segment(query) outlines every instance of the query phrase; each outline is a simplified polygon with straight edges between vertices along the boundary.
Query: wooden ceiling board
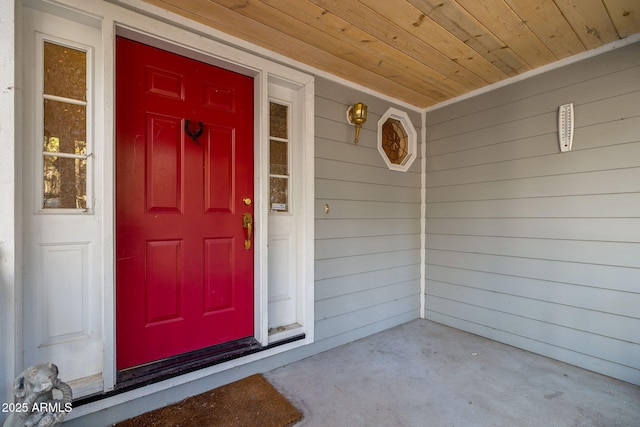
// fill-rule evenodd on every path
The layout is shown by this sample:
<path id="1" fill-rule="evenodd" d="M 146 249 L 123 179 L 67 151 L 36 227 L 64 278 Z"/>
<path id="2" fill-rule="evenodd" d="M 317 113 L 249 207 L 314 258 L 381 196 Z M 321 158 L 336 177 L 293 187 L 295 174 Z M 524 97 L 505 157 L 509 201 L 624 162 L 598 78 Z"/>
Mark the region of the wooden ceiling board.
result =
<path id="1" fill-rule="evenodd" d="M 605 7 L 601 0 L 554 0 L 561 12 L 568 21 L 578 36 L 588 49 L 593 49 L 618 39 L 618 35 Z M 637 1 L 636 10 L 639 9 Z"/>
<path id="2" fill-rule="evenodd" d="M 444 75 L 437 72 L 395 48 L 379 40 L 355 26 L 348 23 L 312 3 L 301 2 L 297 8 L 277 8 L 283 4 L 280 0 L 264 0 L 260 3 L 268 5 L 281 16 L 288 16 L 284 31 L 312 45 L 331 51 L 335 48 L 339 49 L 343 45 L 347 46 L 348 53 L 344 55 L 336 54 L 345 60 L 366 66 L 371 70 L 392 80 L 400 79 L 415 90 L 437 100 L 441 100 L 453 95 L 464 93 L 465 87 L 458 82 L 450 80 Z M 252 13 L 252 18 L 259 20 L 269 20 L 272 14 L 260 7 L 253 13 L 258 12 L 257 16 Z M 298 27 L 299 31 L 295 34 L 290 33 L 287 27 L 292 29 Z M 371 60 L 371 50 L 377 53 L 376 61 Z"/>
<path id="3" fill-rule="evenodd" d="M 402 77 L 407 85 L 417 92 L 422 93 L 436 100 L 444 99 L 445 95 L 441 92 L 437 93 L 429 90 L 429 86 L 422 79 L 411 74 L 397 65 L 398 61 L 392 61 L 384 48 L 373 40 L 363 39 L 363 34 L 357 34 L 357 41 L 347 36 L 342 39 L 333 37 L 325 31 L 314 32 L 307 24 L 295 18 L 272 7 L 265 2 L 252 0 L 215 0 L 216 3 L 248 18 L 254 21 L 267 25 L 277 19 L 282 33 L 311 46 L 322 49 L 343 60 L 360 64 L 364 68 L 391 80 Z M 370 60 L 362 45 L 366 43 L 368 49 L 375 49 L 379 59 L 375 62 Z M 284 41 L 282 46 L 286 47 Z"/>
<path id="4" fill-rule="evenodd" d="M 493 80 L 497 71 L 496 66 L 489 61 L 458 38 L 452 37 L 448 31 L 417 8 L 407 2 L 364 2 L 360 1 L 361 5 L 370 9 L 378 15 L 380 20 L 386 20 L 441 53 L 450 60 L 460 65 L 477 77 L 467 83 L 467 87 L 481 85 Z M 455 78 L 460 79 L 460 74 Z"/>
<path id="5" fill-rule="evenodd" d="M 611 19 L 615 26 L 619 37 L 627 37 L 637 32 L 640 27 L 640 11 L 638 6 L 639 0 L 602 0 L 605 6 Z"/>
<path id="6" fill-rule="evenodd" d="M 481 55 L 486 58 L 489 62 L 502 71 L 489 78 L 488 81 L 494 82 L 530 69 L 511 49 L 496 38 L 483 25 L 456 2 L 452 0 L 408 0 L 412 5 L 431 18 L 450 33 Z"/>
<path id="7" fill-rule="evenodd" d="M 533 69 L 640 32 L 640 0 L 204 0 L 143 0 L 150 4 L 182 16 L 317 69 L 419 108 L 425 108 Z"/>
<path id="8" fill-rule="evenodd" d="M 508 5 L 558 59 L 560 59 L 577 54 L 585 50 L 585 46 L 563 16 L 553 0 L 537 0 L 532 2 L 531 0 L 505 0 Z"/>
<path id="9" fill-rule="evenodd" d="M 275 29 L 259 23 L 228 9 L 206 0 L 144 0 L 144 1 L 224 32 L 231 35 L 250 42 L 298 61 L 328 72 L 349 81 L 353 81 L 365 87 L 377 87 L 381 93 L 395 94 L 398 99 L 405 100 L 413 105 L 433 105 L 439 101 L 417 92 L 406 86 L 392 81 L 375 73 L 287 35 Z M 353 76 L 358 76 L 357 82 Z"/>
<path id="10" fill-rule="evenodd" d="M 552 62 L 558 59 L 540 40 L 511 8 L 502 0 L 456 0 L 459 4 L 489 29 L 493 35 L 509 47 L 527 64 L 533 68 Z"/>
<path id="11" fill-rule="evenodd" d="M 419 38 L 394 24 L 383 16 L 355 0 L 310 0 L 321 7 L 329 13 L 333 14 L 368 32 L 374 37 L 387 43 L 402 49 L 415 59 L 443 75 L 446 79 L 450 79 L 461 82 L 465 88 L 472 87 L 480 87 L 487 83 L 475 74 Z M 374 50 L 368 52 L 372 59 L 375 60 L 376 51 Z"/>

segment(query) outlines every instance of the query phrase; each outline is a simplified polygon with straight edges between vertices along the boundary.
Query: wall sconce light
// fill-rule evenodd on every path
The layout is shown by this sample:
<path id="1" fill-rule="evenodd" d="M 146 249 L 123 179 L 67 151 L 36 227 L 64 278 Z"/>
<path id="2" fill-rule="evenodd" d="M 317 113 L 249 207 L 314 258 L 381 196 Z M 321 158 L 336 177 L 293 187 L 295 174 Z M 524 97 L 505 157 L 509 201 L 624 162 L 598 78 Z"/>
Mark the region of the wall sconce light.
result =
<path id="1" fill-rule="evenodd" d="M 357 103 L 347 109 L 347 118 L 350 124 L 354 125 L 356 128 L 355 139 L 355 143 L 358 144 L 359 133 L 362 126 L 366 121 L 367 117 L 367 106 L 362 103 Z"/>

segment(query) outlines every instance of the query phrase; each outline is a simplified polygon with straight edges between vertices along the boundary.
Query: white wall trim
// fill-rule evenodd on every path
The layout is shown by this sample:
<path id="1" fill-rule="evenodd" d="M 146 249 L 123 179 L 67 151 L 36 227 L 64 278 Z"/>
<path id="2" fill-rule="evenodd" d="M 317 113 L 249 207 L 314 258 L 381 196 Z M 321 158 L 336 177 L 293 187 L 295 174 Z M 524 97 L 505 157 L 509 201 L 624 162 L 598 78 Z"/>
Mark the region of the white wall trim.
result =
<path id="1" fill-rule="evenodd" d="M 4 387 L 12 382 L 21 364 L 22 345 L 19 332 L 21 328 L 21 310 L 22 300 L 20 280 L 20 246 L 21 234 L 20 230 L 21 206 L 19 187 L 20 174 L 16 174 L 16 165 L 21 162 L 18 142 L 21 138 L 20 101 L 21 93 L 20 63 L 21 59 L 21 5 L 19 1 L 0 3 L 0 15 L 4 24 L 0 26 L 0 102 L 0 116 L 6 125 L 0 133 L 0 219 L 0 295 L 0 340 L 3 344 L 4 351 L 0 361 L 0 402 L 13 402 L 13 394 L 10 387 Z M 0 413 L 0 422 L 6 415 Z"/>
<path id="2" fill-rule="evenodd" d="M 581 61 L 585 59 L 597 56 L 613 50 L 621 48 L 634 43 L 640 41 L 640 33 L 636 33 L 623 39 L 618 40 L 588 51 L 583 52 L 534 69 L 484 87 L 475 90 L 462 95 L 434 105 L 423 110 L 426 112 L 430 112 L 452 104 L 466 100 L 498 89 L 547 72 Z"/>
<path id="3" fill-rule="evenodd" d="M 115 171 L 113 166 L 115 162 L 115 76 L 115 45 L 116 27 L 113 19 L 105 18 L 102 22 L 102 49 L 103 57 L 102 61 L 104 69 L 103 90 L 101 97 L 104 103 L 103 110 L 104 119 L 103 128 L 103 194 L 95 197 L 105 196 L 102 205 L 102 216 L 103 220 L 102 233 L 103 251 L 104 255 L 102 268 L 103 274 L 102 298 L 104 310 L 102 315 L 103 351 L 103 367 L 102 378 L 104 391 L 112 391 L 116 381 L 115 318 L 115 211 Z M 113 77 L 107 79 L 107 74 Z M 110 195 L 110 201 L 106 198 Z"/>
<path id="4" fill-rule="evenodd" d="M 421 196 L 420 209 L 421 213 L 420 218 L 420 304 L 420 318 L 425 319 L 426 301 L 426 145 L 426 139 L 427 135 L 426 128 L 426 112 L 421 112 L 421 141 L 420 145 L 421 165 L 421 173 L 420 198 Z"/>

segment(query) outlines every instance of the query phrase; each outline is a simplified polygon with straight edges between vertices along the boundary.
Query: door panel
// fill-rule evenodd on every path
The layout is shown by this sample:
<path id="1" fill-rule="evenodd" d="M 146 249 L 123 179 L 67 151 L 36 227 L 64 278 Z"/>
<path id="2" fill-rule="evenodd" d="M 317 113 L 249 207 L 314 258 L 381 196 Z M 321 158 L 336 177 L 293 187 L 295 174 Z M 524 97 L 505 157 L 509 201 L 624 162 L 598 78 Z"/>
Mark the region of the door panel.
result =
<path id="1" fill-rule="evenodd" d="M 232 307 L 233 299 L 233 276 L 231 272 L 233 269 L 233 259 L 232 259 L 234 240 L 226 238 L 219 238 L 205 240 L 205 284 L 203 301 L 205 314 L 209 314 Z"/>
<path id="2" fill-rule="evenodd" d="M 117 39 L 116 177 L 116 319 L 117 368 L 120 370 L 236 339 L 253 336 L 253 250 L 244 247 L 243 213 L 252 213 L 252 207 L 242 204 L 242 197 L 253 197 L 253 79 L 122 38 Z M 203 132 L 194 140 L 185 130 L 187 119 L 191 136 Z"/>
<path id="3" fill-rule="evenodd" d="M 146 209 L 150 211 L 170 211 L 181 212 L 181 204 L 183 184 L 182 169 L 182 146 L 181 142 L 182 120 L 176 117 L 165 117 L 152 114 L 146 114 L 147 128 L 146 179 Z"/>
<path id="4" fill-rule="evenodd" d="M 145 304 L 146 312 L 145 327 L 149 327 L 162 322 L 179 321 L 183 319 L 181 300 L 182 291 L 181 268 L 181 241 L 175 240 L 173 241 L 148 241 L 146 245 L 146 255 L 145 273 L 146 281 Z"/>
<path id="5" fill-rule="evenodd" d="M 234 162 L 233 155 L 235 151 L 233 129 L 226 127 L 209 125 L 207 127 L 207 144 L 205 148 L 205 163 L 204 167 L 205 179 L 205 205 L 208 212 L 232 212 L 233 206 L 235 192 L 234 171 Z"/>

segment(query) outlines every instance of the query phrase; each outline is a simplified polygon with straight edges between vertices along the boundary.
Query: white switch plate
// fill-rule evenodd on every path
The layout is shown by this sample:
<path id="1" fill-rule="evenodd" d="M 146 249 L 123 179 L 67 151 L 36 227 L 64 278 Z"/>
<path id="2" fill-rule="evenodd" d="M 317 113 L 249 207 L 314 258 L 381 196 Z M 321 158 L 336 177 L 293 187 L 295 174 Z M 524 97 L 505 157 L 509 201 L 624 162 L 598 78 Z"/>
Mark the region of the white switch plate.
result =
<path id="1" fill-rule="evenodd" d="M 558 113 L 558 131 L 559 143 L 561 152 L 571 151 L 574 131 L 574 116 L 573 103 L 568 103 L 570 104 L 560 105 Z"/>

